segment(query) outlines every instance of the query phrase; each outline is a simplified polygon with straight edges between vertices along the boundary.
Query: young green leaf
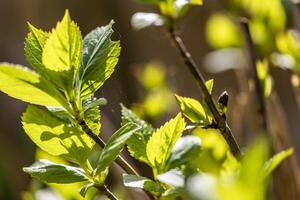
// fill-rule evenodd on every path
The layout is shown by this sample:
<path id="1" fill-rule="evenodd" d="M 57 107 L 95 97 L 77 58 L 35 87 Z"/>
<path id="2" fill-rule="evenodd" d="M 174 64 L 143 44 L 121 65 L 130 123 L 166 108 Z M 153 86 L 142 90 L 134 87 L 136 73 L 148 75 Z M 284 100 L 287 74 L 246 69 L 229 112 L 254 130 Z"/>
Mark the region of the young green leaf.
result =
<path id="1" fill-rule="evenodd" d="M 179 138 L 173 148 L 169 158 L 168 159 L 167 164 L 167 168 L 168 170 L 176 168 L 189 163 L 189 162 L 194 156 L 199 154 L 200 150 L 201 142 L 199 138 L 195 136 L 185 136 L 180 138 Z"/>
<path id="2" fill-rule="evenodd" d="M 59 106 L 63 105 L 64 107 L 68 107 L 66 101 L 62 95 L 57 91 L 53 85 L 43 78 L 34 72 L 24 67 L 19 65 L 15 65 L 7 63 L 0 63 L 0 90 L 5 93 L 12 97 L 16 98 L 29 103 L 46 106 Z"/>
<path id="3" fill-rule="evenodd" d="M 123 126 L 111 136 L 105 147 L 101 153 L 98 161 L 98 165 L 96 170 L 96 174 L 98 174 L 102 172 L 111 165 L 111 164 L 119 155 L 123 149 L 126 142 L 132 135 L 132 134 L 141 129 L 142 128 L 133 123 L 128 123 Z"/>
<path id="4" fill-rule="evenodd" d="M 165 190 L 161 184 L 145 177 L 137 176 L 135 175 L 123 174 L 123 183 L 126 187 L 139 188 L 149 192 L 155 195 L 158 195 L 164 192 L 164 190 Z"/>
<path id="5" fill-rule="evenodd" d="M 26 59 L 33 69 L 43 75 L 45 75 L 48 73 L 45 73 L 46 68 L 44 66 L 42 62 L 43 48 L 47 39 L 49 35 L 49 34 L 39 29 L 28 23 L 28 27 L 30 32 L 28 34 L 25 43 L 25 55 Z"/>
<path id="6" fill-rule="evenodd" d="M 169 185 L 173 187 L 184 187 L 185 177 L 182 173 L 182 172 L 177 169 L 173 169 L 171 170 L 166 172 L 162 174 L 159 174 L 157 177 L 158 180 L 163 183 Z"/>
<path id="7" fill-rule="evenodd" d="M 59 86 L 66 91 L 69 91 L 73 86 L 73 84 L 75 73 L 79 65 L 81 59 L 82 41 L 82 37 L 79 29 L 77 25 L 71 19 L 67 9 L 61 22 L 58 23 L 55 29 L 53 29 L 45 43 L 42 57 L 42 61 L 45 67 L 49 70 L 48 72 L 51 77 L 54 81 L 57 81 Z"/>
<path id="8" fill-rule="evenodd" d="M 266 177 L 270 176 L 270 175 L 275 168 L 284 160 L 288 157 L 292 155 L 293 153 L 293 148 L 289 148 L 289 149 L 283 151 L 277 154 L 270 159 L 269 159 L 265 165 L 265 175 Z"/>
<path id="9" fill-rule="evenodd" d="M 117 63 L 121 48 L 120 47 L 120 41 L 111 41 L 111 36 L 113 33 L 112 27 L 115 21 L 111 21 L 107 26 L 99 27 L 94 30 L 85 36 L 83 43 L 83 47 L 82 58 L 79 69 L 77 74 L 76 83 L 77 90 L 80 92 L 82 97 L 86 97 L 98 90 L 103 84 L 112 74 Z"/>
<path id="10" fill-rule="evenodd" d="M 205 84 L 210 94 L 212 94 L 213 87 L 214 83 L 214 81 L 215 80 L 211 79 L 207 81 L 206 80 Z"/>
<path id="11" fill-rule="evenodd" d="M 43 150 L 52 155 L 57 156 L 61 156 L 73 162 L 80 164 L 84 164 L 87 162 L 87 158 L 90 152 L 94 145 L 94 141 L 89 138 L 79 127 L 76 127 L 71 124 L 70 123 L 59 118 L 49 111 L 47 110 L 40 109 L 35 106 L 28 106 L 22 117 L 22 121 L 23 127 L 26 133 L 35 144 Z"/>
<path id="12" fill-rule="evenodd" d="M 178 139 L 182 134 L 185 128 L 186 123 L 185 122 L 180 113 L 174 118 L 172 119 L 154 132 L 147 144 L 146 151 L 149 162 L 153 168 L 155 176 L 156 175 L 162 172 L 165 168 L 166 162 L 170 154 L 173 147 Z"/>
<path id="13" fill-rule="evenodd" d="M 33 177 L 38 179 L 43 182 L 50 183 L 68 184 L 69 183 L 82 182 L 88 180 L 88 179 L 85 175 L 83 170 L 80 168 L 70 166 L 66 165 L 53 163 L 47 160 L 40 160 L 38 161 L 37 161 L 32 165 L 28 167 L 23 168 L 23 171 L 29 174 Z"/>
<path id="14" fill-rule="evenodd" d="M 153 127 L 149 124 L 143 120 L 139 118 L 130 110 L 121 104 L 122 112 L 122 125 L 124 125 L 128 123 L 133 123 L 138 124 L 141 128 L 141 130 L 134 133 L 128 140 L 126 144 L 127 144 L 128 150 L 131 156 L 132 156 L 138 160 L 147 164 L 149 164 L 149 163 L 146 152 L 146 146 L 149 139 L 154 131 Z"/>
<path id="15" fill-rule="evenodd" d="M 206 125 L 210 124 L 210 122 L 204 108 L 203 107 L 200 102 L 196 100 L 191 98 L 183 97 L 176 95 L 176 99 L 181 109 L 181 110 L 185 117 L 187 117 L 191 122 L 196 124 L 199 125 Z"/>
<path id="16" fill-rule="evenodd" d="M 97 105 L 97 101 L 93 106 L 91 102 L 91 101 L 93 98 L 93 96 L 91 96 L 87 99 L 83 101 L 85 102 L 82 104 L 87 104 L 84 108 L 84 114 L 83 116 L 84 120 L 87 124 L 90 129 L 97 135 L 101 134 L 100 133 L 100 129 L 101 127 L 100 120 L 101 117 L 100 112 L 100 106 Z M 99 104 L 99 101 L 98 102 Z"/>

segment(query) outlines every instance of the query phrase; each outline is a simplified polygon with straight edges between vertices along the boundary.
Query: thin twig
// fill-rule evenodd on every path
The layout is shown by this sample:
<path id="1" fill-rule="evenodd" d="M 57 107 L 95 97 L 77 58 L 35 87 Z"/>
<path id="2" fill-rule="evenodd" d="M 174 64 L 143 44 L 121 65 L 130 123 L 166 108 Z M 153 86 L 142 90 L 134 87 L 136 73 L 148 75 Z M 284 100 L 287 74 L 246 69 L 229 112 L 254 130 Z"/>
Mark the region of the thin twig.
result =
<path id="1" fill-rule="evenodd" d="M 205 84 L 205 80 L 202 74 L 198 68 L 195 62 L 191 56 L 191 55 L 184 44 L 182 40 L 177 34 L 173 26 L 169 27 L 169 32 L 172 40 L 175 44 L 180 53 L 181 57 L 186 65 L 189 69 L 196 80 L 203 94 L 204 98 L 204 99 L 212 113 L 215 122 L 216 127 L 220 130 L 223 136 L 227 142 L 229 146 L 231 151 L 235 157 L 240 157 L 241 153 L 239 146 L 227 123 L 225 118 L 221 116 Z"/>
<path id="2" fill-rule="evenodd" d="M 88 135 L 102 148 L 104 148 L 106 145 L 106 143 L 99 137 L 95 134 L 93 132 L 87 125 L 85 121 L 83 120 L 79 123 L 83 130 Z M 123 158 L 120 154 L 115 161 L 123 170 L 129 174 L 133 174 L 137 176 L 139 176 L 139 173 Z"/>
<path id="3" fill-rule="evenodd" d="M 102 192 L 103 192 L 103 193 L 108 199 L 113 200 L 118 200 L 118 199 L 108 188 L 105 184 L 102 186 L 96 186 L 96 188 Z"/>
<path id="4" fill-rule="evenodd" d="M 258 115 L 260 118 L 259 122 L 261 127 L 265 134 L 267 133 L 267 116 L 266 111 L 265 100 L 263 92 L 258 75 L 256 64 L 256 57 L 253 40 L 252 39 L 249 27 L 249 23 L 247 19 L 245 18 L 241 18 L 240 21 L 241 27 L 244 34 L 246 44 L 246 48 L 247 48 L 250 66 L 250 73 L 254 81 L 255 88 L 257 101 L 258 105 L 257 111 Z"/>
<path id="5" fill-rule="evenodd" d="M 95 134 L 93 132 L 88 126 L 84 120 L 77 120 L 79 121 L 79 125 L 81 126 L 83 131 L 91 138 L 93 139 L 95 143 L 96 143 L 102 148 L 104 148 L 106 145 L 106 143 L 99 137 Z M 115 161 L 126 173 L 131 174 L 138 176 L 140 176 L 140 174 L 124 159 L 120 154 L 116 159 Z M 156 198 L 150 194 L 146 191 L 144 191 L 146 195 L 147 195 L 149 199 L 153 200 Z"/>

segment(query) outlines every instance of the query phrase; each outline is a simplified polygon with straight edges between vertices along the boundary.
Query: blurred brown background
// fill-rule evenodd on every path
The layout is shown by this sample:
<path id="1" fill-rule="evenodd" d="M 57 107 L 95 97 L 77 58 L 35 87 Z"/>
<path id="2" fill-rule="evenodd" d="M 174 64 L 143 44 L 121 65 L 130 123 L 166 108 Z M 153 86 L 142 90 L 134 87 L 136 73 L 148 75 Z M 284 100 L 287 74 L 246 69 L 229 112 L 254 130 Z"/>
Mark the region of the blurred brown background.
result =
<path id="1" fill-rule="evenodd" d="M 171 45 L 167 33 L 161 28 L 150 28 L 137 32 L 131 29 L 130 21 L 132 14 L 138 11 L 156 11 L 149 6 L 142 5 L 130 0 L 49 0 L 0 0 L 0 61 L 16 63 L 27 65 L 24 56 L 23 46 L 27 31 L 27 21 L 45 30 L 50 30 L 63 15 L 66 8 L 70 10 L 71 16 L 79 25 L 83 35 L 98 26 L 105 25 L 113 18 L 116 22 L 115 27 L 116 33 L 114 37 L 121 40 L 122 50 L 121 58 L 116 71 L 111 78 L 98 93 L 98 97 L 103 96 L 107 98 L 110 103 L 102 109 L 103 132 L 110 133 L 120 126 L 120 110 L 119 103 L 122 102 L 126 105 L 130 105 L 138 100 L 143 94 L 134 74 L 138 68 L 154 60 L 161 62 L 166 66 L 168 82 L 172 89 L 181 95 L 199 98 L 200 93 L 192 77 L 180 60 L 176 51 Z M 0 98 L 0 175 L 0 199 L 19 199 L 20 192 L 26 189 L 29 181 L 29 176 L 22 172 L 22 167 L 31 164 L 34 159 L 34 146 L 24 133 L 21 126 L 20 117 L 26 105 L 1 93 Z M 205 41 L 203 29 L 208 16 L 218 8 L 216 0 L 207 0 L 203 7 L 193 8 L 182 21 L 181 31 L 183 38 L 196 61 L 205 73 L 206 78 L 215 78 L 215 96 L 226 90 L 235 98 L 237 81 L 233 71 L 227 71 L 216 75 L 206 73 L 202 66 L 203 57 L 210 50 Z M 299 145 L 296 149 L 300 154 L 299 142 L 300 138 L 300 115 L 290 84 L 290 72 L 272 68 L 271 72 L 275 80 L 275 87 L 287 118 L 288 126 L 293 141 Z M 240 130 L 234 126 L 233 131 L 238 135 Z M 234 105 L 234 101 L 230 101 L 229 111 Z M 232 113 L 229 120 L 232 125 L 232 116 L 240 113 Z M 166 115 L 159 120 L 163 121 L 170 116 Z M 163 122 L 155 121 L 157 126 Z"/>

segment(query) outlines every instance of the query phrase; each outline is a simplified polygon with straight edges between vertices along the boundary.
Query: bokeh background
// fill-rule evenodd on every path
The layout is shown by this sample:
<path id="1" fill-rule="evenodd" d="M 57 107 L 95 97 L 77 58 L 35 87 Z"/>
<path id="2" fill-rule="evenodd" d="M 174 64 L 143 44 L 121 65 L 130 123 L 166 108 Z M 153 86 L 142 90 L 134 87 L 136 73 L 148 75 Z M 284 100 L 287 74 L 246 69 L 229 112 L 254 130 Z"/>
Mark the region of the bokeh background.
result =
<path id="1" fill-rule="evenodd" d="M 186 67 L 182 63 L 176 50 L 170 42 L 168 34 L 163 28 L 152 27 L 139 31 L 134 31 L 130 23 L 132 15 L 137 11 L 150 12 L 156 12 L 155 8 L 140 4 L 132 0 L 53 0 L 49 1 L 35 0 L 0 0 L 0 61 L 22 64 L 27 65 L 24 55 L 24 42 L 27 32 L 27 22 L 48 31 L 62 18 L 65 9 L 69 9 L 71 16 L 79 25 L 83 35 L 98 26 L 105 25 L 112 19 L 116 21 L 114 38 L 121 40 L 122 51 L 117 70 L 97 94 L 98 97 L 106 97 L 110 103 L 102 109 L 102 134 L 107 139 L 113 131 L 120 127 L 120 102 L 134 109 L 150 121 L 157 127 L 179 110 L 171 94 L 175 93 L 200 99 L 201 94 L 193 78 Z M 214 96 L 217 98 L 222 91 L 227 90 L 230 96 L 229 107 L 229 122 L 241 146 L 245 146 L 249 138 L 251 138 L 255 129 L 248 129 L 248 125 L 243 125 L 248 116 L 247 105 L 240 94 L 241 86 L 239 82 L 243 81 L 243 77 L 238 70 L 228 70 L 217 73 L 209 73 L 204 62 L 206 55 L 212 50 L 205 37 L 205 26 L 208 19 L 213 13 L 223 9 L 217 0 L 206 0 L 204 6 L 191 9 L 189 13 L 180 21 L 179 32 L 207 80 L 213 78 L 215 82 Z M 22 172 L 22 167 L 30 165 L 34 161 L 35 149 L 34 145 L 22 130 L 21 117 L 26 105 L 1 93 L 0 99 L 0 200 L 20 199 L 21 192 L 27 190 L 30 180 L 29 176 Z M 300 114 L 296 96 L 290 80 L 292 75 L 291 71 L 277 68 L 270 68 L 275 83 L 274 88 L 276 92 L 276 102 L 281 105 L 281 111 L 279 117 L 286 125 L 285 130 L 295 146 L 296 154 L 300 154 Z M 155 78 L 156 73 L 161 76 L 160 85 L 164 93 L 161 97 L 149 94 L 153 91 L 142 81 L 149 76 Z M 152 97 L 158 106 L 158 111 L 142 109 L 148 97 Z M 291 7 L 288 11 L 289 16 L 296 16 L 295 8 Z M 290 23 L 292 27 L 297 28 L 296 23 Z M 271 111 L 275 108 L 270 106 Z"/>

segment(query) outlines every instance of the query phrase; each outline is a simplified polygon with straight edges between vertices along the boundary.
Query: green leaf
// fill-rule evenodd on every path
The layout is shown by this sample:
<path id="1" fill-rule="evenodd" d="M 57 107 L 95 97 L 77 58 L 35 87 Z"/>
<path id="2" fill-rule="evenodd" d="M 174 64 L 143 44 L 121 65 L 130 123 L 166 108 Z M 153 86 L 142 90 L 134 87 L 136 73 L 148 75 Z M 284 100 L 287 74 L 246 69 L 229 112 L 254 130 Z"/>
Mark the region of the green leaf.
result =
<path id="1" fill-rule="evenodd" d="M 43 64 L 42 61 L 43 50 L 45 43 L 49 36 L 49 34 L 41 30 L 36 28 L 28 22 L 28 27 L 30 32 L 28 34 L 25 43 L 25 55 L 26 59 L 31 66 L 35 70 L 41 74 L 46 75 L 46 69 Z"/>
<path id="2" fill-rule="evenodd" d="M 206 80 L 205 84 L 210 94 L 212 94 L 213 87 L 214 83 L 214 81 L 215 80 L 211 79 L 207 81 Z"/>
<path id="3" fill-rule="evenodd" d="M 85 36 L 83 43 L 83 47 L 82 58 L 79 69 L 77 74 L 76 87 L 80 92 L 82 97 L 88 96 L 98 90 L 103 84 L 112 74 L 117 63 L 121 48 L 120 47 L 120 41 L 111 41 L 111 36 L 113 33 L 112 27 L 115 21 L 111 21 L 107 26 L 99 27 L 94 30 Z"/>
<path id="4" fill-rule="evenodd" d="M 167 162 L 167 169 L 173 169 L 189 163 L 190 160 L 193 159 L 194 156 L 199 154 L 201 143 L 200 139 L 198 137 L 194 136 L 185 136 L 180 138 L 179 138 L 172 150 L 172 151 L 169 158 Z"/>
<path id="5" fill-rule="evenodd" d="M 23 127 L 26 133 L 35 144 L 43 150 L 52 155 L 57 156 L 61 156 L 69 160 L 80 164 L 85 165 L 89 154 L 94 145 L 94 141 L 78 127 L 76 127 L 68 122 L 63 120 L 59 118 L 49 111 L 47 110 L 40 109 L 35 106 L 28 106 L 22 117 L 22 121 Z"/>
<path id="6" fill-rule="evenodd" d="M 113 161 L 117 158 L 122 151 L 126 142 L 132 135 L 132 134 L 141 129 L 140 127 L 133 123 L 128 123 L 123 126 L 111 136 L 105 147 L 101 153 L 98 161 L 98 165 L 96 170 L 96 174 L 98 174 L 105 170 L 106 168 L 110 166 Z"/>
<path id="7" fill-rule="evenodd" d="M 199 101 L 196 100 L 191 98 L 183 97 L 176 95 L 176 99 L 184 116 L 188 118 L 191 122 L 200 125 L 205 125 L 210 124 L 210 122 L 205 111 L 205 110 Z"/>
<path id="8" fill-rule="evenodd" d="M 149 124 L 143 120 L 139 118 L 130 110 L 121 104 L 122 112 L 122 125 L 124 125 L 128 123 L 134 123 L 140 126 L 141 130 L 134 133 L 128 140 L 126 144 L 127 144 L 128 150 L 131 156 L 142 162 L 149 164 L 149 163 L 146 152 L 146 146 L 149 139 L 154 131 L 153 127 Z"/>
<path id="9" fill-rule="evenodd" d="M 184 187 L 185 178 L 181 171 L 180 171 L 177 169 L 173 169 L 171 170 L 166 172 L 162 174 L 159 174 L 157 177 L 158 180 L 163 183 L 173 187 Z"/>
<path id="10" fill-rule="evenodd" d="M 101 116 L 100 113 L 100 106 L 98 106 L 99 103 L 103 103 L 103 99 L 97 99 L 102 101 L 93 101 L 93 96 L 90 96 L 89 98 L 85 100 L 83 104 L 87 104 L 84 108 L 84 117 L 83 115 L 84 120 L 87 124 L 90 129 L 97 135 L 99 135 L 101 126 L 100 121 Z"/>
<path id="11" fill-rule="evenodd" d="M 149 192 L 155 195 L 158 195 L 164 192 L 165 189 L 161 186 L 161 184 L 150 179 L 143 177 L 134 175 L 124 174 L 123 175 L 123 184 L 127 187 L 135 188 L 139 188 Z"/>
<path id="12" fill-rule="evenodd" d="M 72 89 L 75 73 L 79 65 L 81 59 L 82 41 L 82 37 L 79 29 L 77 25 L 71 19 L 67 9 L 61 22 L 58 23 L 55 29 L 53 29 L 45 43 L 43 51 L 42 60 L 43 64 L 49 71 L 47 72 L 55 82 L 57 82 L 58 86 L 68 92 Z"/>
<path id="13" fill-rule="evenodd" d="M 182 134 L 185 128 L 186 123 L 185 122 L 180 113 L 177 116 L 166 123 L 154 132 L 147 144 L 146 151 L 149 162 L 154 171 L 155 176 L 156 175 L 162 172 L 165 168 L 166 162 L 170 154 L 173 147 L 178 139 Z"/>
<path id="14" fill-rule="evenodd" d="M 88 180 L 88 179 L 85 175 L 83 170 L 80 168 L 70 166 L 66 165 L 53 163 L 47 160 L 40 160 L 38 161 L 37 161 L 32 165 L 28 167 L 23 168 L 23 171 L 29 174 L 33 177 L 38 179 L 43 182 L 50 183 L 68 184 L 69 183 L 80 182 Z"/>
<path id="15" fill-rule="evenodd" d="M 288 157 L 292 155 L 294 152 L 293 148 L 289 148 L 289 149 L 283 151 L 277 154 L 270 159 L 269 159 L 265 165 L 265 171 L 266 177 L 270 176 L 270 175 L 275 168 L 284 160 Z"/>
<path id="16" fill-rule="evenodd" d="M 29 103 L 46 106 L 59 106 L 63 105 L 63 106 L 68 108 L 66 101 L 62 95 L 57 91 L 53 85 L 43 78 L 34 72 L 22 66 L 5 63 L 0 63 L 0 90 L 5 93 L 12 97 L 16 98 Z"/>
<path id="17" fill-rule="evenodd" d="M 132 27 L 136 30 L 140 30 L 150 26 L 160 26 L 164 25 L 164 21 L 162 17 L 159 14 L 153 13 L 138 12 L 134 14 L 131 19 L 131 23 Z"/>

